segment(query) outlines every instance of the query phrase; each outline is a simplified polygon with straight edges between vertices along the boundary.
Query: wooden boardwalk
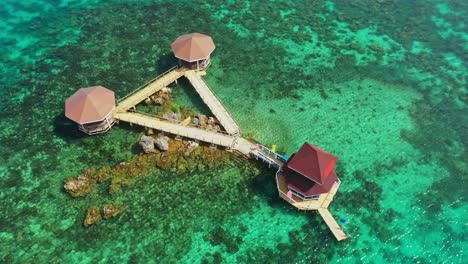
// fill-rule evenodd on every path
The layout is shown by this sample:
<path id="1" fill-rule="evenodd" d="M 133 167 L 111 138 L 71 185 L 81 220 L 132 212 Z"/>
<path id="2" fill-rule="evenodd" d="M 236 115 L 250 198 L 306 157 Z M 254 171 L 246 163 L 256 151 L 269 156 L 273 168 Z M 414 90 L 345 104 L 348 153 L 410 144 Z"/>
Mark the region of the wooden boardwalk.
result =
<path id="1" fill-rule="evenodd" d="M 315 200 L 303 200 L 293 195 L 288 195 L 288 187 L 281 169 L 285 161 L 283 157 L 263 146 L 251 142 L 241 137 L 239 127 L 233 118 L 221 102 L 202 79 L 197 72 L 183 68 L 173 68 L 162 74 L 136 90 L 127 96 L 121 99 L 112 116 L 118 120 L 139 125 L 175 135 L 200 141 L 238 151 L 248 157 L 256 157 L 279 169 L 276 175 L 277 186 L 280 197 L 287 201 L 297 208 L 303 210 L 318 210 L 320 214 L 338 241 L 348 238 L 328 210 L 328 208 L 340 184 L 335 184 L 328 193 L 320 195 L 319 199 Z M 175 81 L 184 75 L 193 86 L 204 102 L 226 130 L 227 134 L 201 129 L 196 127 L 190 126 L 190 117 L 181 123 L 174 123 L 157 117 L 135 112 L 127 111 L 151 96 L 158 91 Z"/>
<path id="2" fill-rule="evenodd" d="M 318 211 L 333 234 L 338 241 L 339 241 L 343 240 L 347 238 L 346 234 L 344 232 L 335 220 L 327 208 L 319 208 Z"/>
<path id="3" fill-rule="evenodd" d="M 228 111 L 217 97 L 211 90 L 203 80 L 195 71 L 190 70 L 185 72 L 185 76 L 190 82 L 200 96 L 203 101 L 209 108 L 227 132 L 229 134 L 235 136 L 240 135 L 240 131 L 239 127 Z"/>
<path id="4" fill-rule="evenodd" d="M 117 107 L 116 106 L 115 113 L 124 112 L 135 106 L 145 100 L 158 91 L 167 86 L 179 78 L 183 76 L 186 69 L 184 68 L 177 68 L 175 67 L 160 75 L 148 83 L 136 90 L 132 93 L 121 99 Z"/>
<path id="5" fill-rule="evenodd" d="M 127 122 L 131 124 L 135 124 L 169 133 L 176 135 L 185 137 L 229 148 L 232 148 L 235 138 L 231 136 L 218 133 L 197 128 L 182 125 L 169 122 L 170 121 L 163 121 L 157 118 L 142 114 L 138 113 L 125 112 L 123 113 L 115 113 L 114 116 L 117 119 Z"/>
<path id="6" fill-rule="evenodd" d="M 315 200 L 303 200 L 292 194 L 289 198 L 287 194 L 288 190 L 284 175 L 278 170 L 276 178 L 278 190 L 280 197 L 288 202 L 297 208 L 301 210 L 318 210 L 320 214 L 331 231 L 338 241 L 345 240 L 347 236 L 338 224 L 329 211 L 328 208 L 336 193 L 339 187 L 339 184 L 335 184 L 329 192 L 325 194 L 320 195 L 319 199 Z"/>

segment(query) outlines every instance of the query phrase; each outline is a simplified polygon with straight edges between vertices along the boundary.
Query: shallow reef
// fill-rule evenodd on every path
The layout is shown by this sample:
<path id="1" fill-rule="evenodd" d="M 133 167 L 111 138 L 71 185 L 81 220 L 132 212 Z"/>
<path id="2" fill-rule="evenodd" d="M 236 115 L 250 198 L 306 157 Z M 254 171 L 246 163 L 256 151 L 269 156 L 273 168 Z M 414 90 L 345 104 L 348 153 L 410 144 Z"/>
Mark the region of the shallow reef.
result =
<path id="1" fill-rule="evenodd" d="M 296 262 L 319 263 L 370 263 L 437 262 L 466 263 L 466 215 L 467 127 L 467 0 L 392 1 L 228 1 L 107 1 L 23 1 L 5 0 L 0 7 L 0 125 L 0 154 L 4 162 L 0 165 L 0 196 L 3 212 L 0 216 L 0 262 L 10 263 L 47 262 L 94 262 L 229 263 Z M 352 238 L 337 244 L 318 216 L 312 212 L 299 212 L 277 197 L 273 171 L 264 165 L 208 149 L 194 159 L 185 156 L 182 144 L 170 154 L 158 153 L 142 155 L 138 142 L 142 134 L 141 128 L 120 124 L 105 134 L 93 137 L 83 136 L 63 114 L 63 101 L 81 87 L 102 85 L 114 91 L 118 99 L 176 64 L 169 46 L 179 35 L 195 31 L 211 35 L 216 45 L 211 65 L 204 78 L 240 125 L 243 134 L 291 154 L 306 140 L 338 156 L 338 176 L 344 181 L 331 207 L 332 215 L 346 220 L 342 227 Z M 157 109 L 143 105 L 138 109 L 153 114 L 184 109 L 211 116 L 182 79 L 173 89 L 174 101 Z M 83 228 L 88 207 L 95 206 L 90 215 L 98 219 L 105 205 L 124 205 L 125 211 L 117 217 Z M 74 197 L 63 191 L 64 179 L 78 175 L 68 180 Z"/>
<path id="2" fill-rule="evenodd" d="M 73 197 L 83 197 L 91 193 L 96 183 L 105 184 L 108 182 L 108 193 L 114 195 L 122 191 L 122 189 L 128 189 L 140 177 L 148 174 L 148 172 L 156 167 L 165 171 L 177 174 L 200 172 L 228 164 L 230 162 L 230 154 L 223 150 L 207 146 L 198 146 L 194 148 L 190 141 L 175 140 L 171 139 L 169 142 L 169 148 L 165 151 L 161 151 L 158 153 L 149 153 L 136 155 L 129 160 L 121 163 L 113 167 L 107 166 L 100 168 L 91 168 L 87 169 L 80 175 L 73 177 L 69 177 L 65 179 L 64 189 Z M 86 218 L 91 220 L 85 222 L 85 227 L 100 220 L 100 214 L 95 213 L 98 211 L 94 206 L 88 209 Z"/>

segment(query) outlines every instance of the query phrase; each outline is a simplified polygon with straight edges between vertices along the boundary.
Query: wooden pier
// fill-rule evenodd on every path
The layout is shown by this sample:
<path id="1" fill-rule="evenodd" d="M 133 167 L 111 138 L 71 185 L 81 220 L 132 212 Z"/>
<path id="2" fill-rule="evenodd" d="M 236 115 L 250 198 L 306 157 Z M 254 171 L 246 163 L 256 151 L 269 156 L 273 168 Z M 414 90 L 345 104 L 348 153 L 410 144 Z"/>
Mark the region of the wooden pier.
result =
<path id="1" fill-rule="evenodd" d="M 172 123 L 167 121 L 163 121 L 151 116 L 138 113 L 115 113 L 114 118 L 133 124 L 141 125 L 141 126 L 154 129 L 176 135 L 184 137 L 217 145 L 228 148 L 232 148 L 235 138 L 224 134 L 218 133 L 184 125 Z"/>
<path id="2" fill-rule="evenodd" d="M 338 241 L 339 241 L 343 240 L 347 238 L 346 234 L 344 232 L 335 220 L 327 208 L 319 208 L 318 211 L 333 234 Z"/>
<path id="3" fill-rule="evenodd" d="M 208 107 L 211 111 L 216 117 L 227 132 L 229 134 L 235 136 L 240 135 L 240 131 L 239 127 L 228 111 L 217 97 L 199 75 L 195 71 L 191 70 L 189 71 L 185 71 L 185 76 L 190 82 L 193 86 L 203 101 Z"/>
<path id="4" fill-rule="evenodd" d="M 319 199 L 315 200 L 301 200 L 297 197 L 288 195 L 288 188 L 281 170 L 282 167 L 286 161 L 283 157 L 263 146 L 255 144 L 244 138 L 242 138 L 239 126 L 226 108 L 200 76 L 200 72 L 187 69 L 182 67 L 178 68 L 174 67 L 134 91 L 120 100 L 112 115 L 114 119 L 134 124 L 179 136 L 223 147 L 229 150 L 234 150 L 239 152 L 248 157 L 253 157 L 261 160 L 278 169 L 276 176 L 279 196 L 301 210 L 318 210 L 318 211 L 338 241 L 346 238 L 345 234 L 328 210 L 328 208 L 339 186 L 334 187 L 328 193 L 321 195 Z M 181 123 L 174 123 L 167 120 L 146 114 L 135 112 L 136 105 L 149 98 L 154 94 L 184 76 L 187 78 L 201 98 L 217 119 L 226 132 L 218 132 L 210 131 L 195 127 L 190 125 L 190 119 Z"/>
<path id="5" fill-rule="evenodd" d="M 329 211 L 328 208 L 336 193 L 339 187 L 339 184 L 335 184 L 329 192 L 325 194 L 320 195 L 319 199 L 315 200 L 302 200 L 297 197 L 293 195 L 289 196 L 287 195 L 288 191 L 287 184 L 281 171 L 279 169 L 276 175 L 276 179 L 279 193 L 281 198 L 287 201 L 297 208 L 301 210 L 317 210 L 320 214 L 331 231 L 338 241 L 346 239 L 347 237 L 343 230 L 338 224 Z"/>
<path id="6" fill-rule="evenodd" d="M 125 112 L 148 98 L 160 90 L 169 85 L 184 75 L 186 68 L 181 68 L 174 67 L 150 81 L 134 91 L 128 95 L 120 99 L 118 105 L 115 110 L 115 113 Z"/>

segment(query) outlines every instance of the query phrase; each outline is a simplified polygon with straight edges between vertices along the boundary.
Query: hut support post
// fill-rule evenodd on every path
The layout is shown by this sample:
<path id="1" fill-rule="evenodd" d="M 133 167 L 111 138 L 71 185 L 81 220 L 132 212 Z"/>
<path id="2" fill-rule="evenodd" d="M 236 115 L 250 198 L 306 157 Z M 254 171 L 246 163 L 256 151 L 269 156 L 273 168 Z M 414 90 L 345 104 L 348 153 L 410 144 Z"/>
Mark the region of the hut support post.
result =
<path id="1" fill-rule="evenodd" d="M 107 127 L 110 128 L 111 126 L 111 124 L 109 120 L 109 117 L 106 117 L 106 119 Z"/>
<path id="2" fill-rule="evenodd" d="M 197 60 L 196 64 L 197 62 L 197 71 L 199 71 L 199 60 Z"/>

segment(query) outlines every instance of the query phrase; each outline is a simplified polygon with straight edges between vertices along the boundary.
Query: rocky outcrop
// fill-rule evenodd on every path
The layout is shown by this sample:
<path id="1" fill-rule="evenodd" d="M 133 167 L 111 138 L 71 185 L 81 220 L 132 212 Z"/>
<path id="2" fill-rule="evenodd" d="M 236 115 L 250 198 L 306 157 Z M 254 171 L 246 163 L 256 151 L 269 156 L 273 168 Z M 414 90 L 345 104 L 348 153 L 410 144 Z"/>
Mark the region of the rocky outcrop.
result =
<path id="1" fill-rule="evenodd" d="M 92 206 L 88 208 L 84 222 L 84 226 L 87 227 L 91 225 L 95 224 L 101 220 L 102 218 L 99 207 L 94 206 Z"/>
<path id="2" fill-rule="evenodd" d="M 192 119 L 192 124 L 196 126 L 199 126 L 200 125 L 200 121 L 199 118 L 195 117 L 193 118 Z"/>
<path id="3" fill-rule="evenodd" d="M 145 153 L 154 153 L 156 152 L 155 147 L 155 141 L 152 137 L 144 135 L 140 138 L 139 144 L 142 148 L 144 152 Z"/>
<path id="4" fill-rule="evenodd" d="M 85 196 L 92 191 L 92 189 L 95 183 L 96 182 L 89 178 L 84 175 L 80 175 L 76 177 L 69 177 L 65 179 L 64 189 L 72 196 L 75 197 L 81 197 Z"/>
<path id="5" fill-rule="evenodd" d="M 194 141 L 189 141 L 185 143 L 186 151 L 185 149 L 184 156 L 186 157 L 190 156 L 195 149 L 199 147 L 199 143 L 198 143 Z"/>
<path id="6" fill-rule="evenodd" d="M 155 141 L 154 139 L 154 143 L 159 150 L 163 151 L 167 151 L 169 148 L 169 138 L 165 136 L 159 136 Z"/>
<path id="7" fill-rule="evenodd" d="M 96 206 L 92 206 L 88 208 L 85 218 L 83 223 L 85 227 L 87 227 L 94 224 L 97 224 L 100 220 L 113 218 L 117 216 L 122 213 L 125 209 L 125 207 L 120 205 L 114 204 L 107 204 L 102 207 L 102 209 Z"/>
<path id="8" fill-rule="evenodd" d="M 164 103 L 164 99 L 160 97 L 159 97 L 157 98 L 156 98 L 153 100 L 155 104 L 159 106 L 163 104 Z"/>
<path id="9" fill-rule="evenodd" d="M 102 209 L 102 217 L 105 219 L 107 219 L 115 217 L 122 213 L 125 209 L 125 207 L 120 205 L 114 204 L 106 204 L 108 205 L 104 205 Z"/>
<path id="10" fill-rule="evenodd" d="M 165 87 L 161 89 L 161 92 L 168 94 L 172 94 L 172 89 L 168 87 Z"/>
<path id="11" fill-rule="evenodd" d="M 150 128 L 149 127 L 146 131 L 146 135 L 149 136 L 153 135 L 154 134 L 154 130 Z"/>
<path id="12" fill-rule="evenodd" d="M 206 126 L 208 122 L 208 120 L 207 116 L 203 115 L 199 115 L 198 117 L 199 121 L 199 125 L 202 126 Z"/>
<path id="13" fill-rule="evenodd" d="M 213 117 L 209 117 L 207 123 L 209 125 L 214 126 L 216 123 L 216 119 Z"/>

